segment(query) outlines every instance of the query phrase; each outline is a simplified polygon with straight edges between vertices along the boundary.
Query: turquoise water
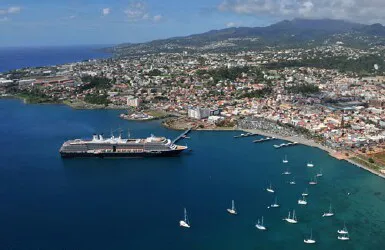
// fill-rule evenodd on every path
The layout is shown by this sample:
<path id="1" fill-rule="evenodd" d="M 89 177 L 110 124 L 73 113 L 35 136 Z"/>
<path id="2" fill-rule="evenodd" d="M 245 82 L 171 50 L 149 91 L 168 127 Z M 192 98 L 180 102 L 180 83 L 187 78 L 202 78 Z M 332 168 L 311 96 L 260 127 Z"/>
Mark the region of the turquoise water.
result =
<path id="1" fill-rule="evenodd" d="M 173 138 L 180 133 L 162 128 L 159 121 L 142 123 L 124 121 L 118 118 L 119 111 L 80 111 L 58 105 L 26 105 L 17 100 L 2 100 L 0 102 L 0 136 L 1 140 L 0 185 L 0 249 L 222 249 L 382 249 L 385 243 L 385 181 L 346 162 L 336 160 L 320 150 L 303 146 L 297 146 L 276 150 L 272 145 L 278 142 L 250 143 L 256 137 L 233 139 L 240 132 L 191 132 L 190 138 L 179 142 L 187 145 L 194 151 L 176 158 L 127 159 L 61 159 L 57 151 L 64 140 L 90 136 L 94 133 L 106 133 L 117 128 L 129 128 L 133 137 L 144 137 L 152 133 Z M 344 220 L 350 232 L 351 242 L 338 242 L 336 231 L 343 226 Z M 263 191 L 270 181 L 273 185 L 281 207 L 277 209 L 267 209 L 276 196 Z M 299 222 L 296 226 L 281 221 L 292 208 L 296 210 Z M 184 206 L 188 211 L 192 228 L 186 230 L 179 227 L 178 222 L 183 216 Z M 307 186 L 309 190 L 308 206 L 302 208 L 296 203 Z M 318 172 L 321 166 L 324 175 L 316 186 L 308 186 L 309 179 Z M 302 243 L 312 227 L 317 244 L 313 246 Z M 260 216 L 265 218 L 266 232 L 257 231 L 254 225 Z M 226 211 L 234 198 L 239 214 L 231 217 Z M 322 213 L 328 209 L 331 201 L 336 216 L 322 219 Z M 287 166 L 291 168 L 292 176 L 282 176 Z M 310 159 L 316 167 L 310 170 L 306 165 Z M 287 165 L 282 164 L 282 159 L 286 153 L 289 161 Z M 294 175 L 297 185 L 287 184 Z"/>

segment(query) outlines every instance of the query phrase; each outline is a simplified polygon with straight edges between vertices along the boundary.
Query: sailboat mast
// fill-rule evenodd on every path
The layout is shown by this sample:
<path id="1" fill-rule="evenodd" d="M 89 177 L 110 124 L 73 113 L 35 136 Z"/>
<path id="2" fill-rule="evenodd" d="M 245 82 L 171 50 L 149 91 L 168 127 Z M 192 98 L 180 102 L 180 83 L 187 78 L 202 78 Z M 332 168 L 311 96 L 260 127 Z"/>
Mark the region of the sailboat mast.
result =
<path id="1" fill-rule="evenodd" d="M 184 221 L 187 222 L 187 212 L 185 207 L 184 212 Z"/>

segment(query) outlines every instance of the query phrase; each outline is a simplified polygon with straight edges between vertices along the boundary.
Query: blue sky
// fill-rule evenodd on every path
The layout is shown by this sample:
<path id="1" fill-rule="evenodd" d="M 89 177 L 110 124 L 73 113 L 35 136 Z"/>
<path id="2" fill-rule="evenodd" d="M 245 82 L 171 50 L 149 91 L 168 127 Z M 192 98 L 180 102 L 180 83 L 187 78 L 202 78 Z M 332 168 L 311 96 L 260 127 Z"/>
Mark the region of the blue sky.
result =
<path id="1" fill-rule="evenodd" d="M 218 0 L 196 0 L 192 1 L 178 0 L 148 0 L 144 1 L 110 0 L 28 0 L 0 0 L 0 47 L 7 46 L 22 46 L 88 44 L 112 44 L 126 42 L 139 42 L 162 38 L 203 32 L 213 29 L 224 28 L 228 25 L 256 26 L 268 24 L 270 20 L 248 15 L 239 15 L 235 13 L 226 13 L 219 11 L 216 7 L 222 2 Z"/>
<path id="2" fill-rule="evenodd" d="M 366 22 L 382 22 L 385 9 L 385 0 L 379 0 L 228 0 L 108 0 L 0 0 L 0 47 L 9 46 L 22 46 L 96 44 L 114 44 L 126 42 L 141 42 L 156 39 L 197 33 L 234 26 L 265 26 L 280 20 L 297 17 L 314 18 L 335 18 Z"/>

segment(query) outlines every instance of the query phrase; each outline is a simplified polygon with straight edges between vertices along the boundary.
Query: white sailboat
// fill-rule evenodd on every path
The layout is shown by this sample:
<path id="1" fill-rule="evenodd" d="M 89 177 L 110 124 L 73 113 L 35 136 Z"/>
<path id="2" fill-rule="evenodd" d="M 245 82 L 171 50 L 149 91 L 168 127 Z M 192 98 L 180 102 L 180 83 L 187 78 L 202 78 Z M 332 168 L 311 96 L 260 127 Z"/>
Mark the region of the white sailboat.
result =
<path id="1" fill-rule="evenodd" d="M 302 193 L 302 196 L 308 196 L 309 195 L 308 190 L 306 187 L 305 192 Z"/>
<path id="2" fill-rule="evenodd" d="M 307 202 L 304 196 L 303 195 L 302 199 L 299 199 L 298 202 L 299 205 L 307 205 Z"/>
<path id="3" fill-rule="evenodd" d="M 296 184 L 294 176 L 293 179 L 288 183 L 291 185 L 295 185 Z"/>
<path id="4" fill-rule="evenodd" d="M 263 225 L 263 219 L 264 221 L 263 217 L 263 215 L 260 223 L 260 221 L 259 219 L 256 225 L 255 225 L 257 229 L 262 230 L 263 231 L 268 229 Z"/>
<path id="5" fill-rule="evenodd" d="M 316 177 L 322 177 L 323 176 L 322 169 L 320 169 L 320 172 L 316 174 Z"/>
<path id="6" fill-rule="evenodd" d="M 288 168 L 286 171 L 281 174 L 286 175 L 290 175 L 291 173 Z"/>
<path id="7" fill-rule="evenodd" d="M 317 185 L 318 181 L 317 183 L 317 178 L 315 175 L 314 179 L 313 179 L 309 181 L 309 185 Z"/>
<path id="8" fill-rule="evenodd" d="M 275 197 L 275 201 L 274 204 L 273 204 L 269 207 L 274 208 L 278 208 L 280 206 L 277 202 L 277 197 Z"/>
<path id="9" fill-rule="evenodd" d="M 311 161 L 307 163 L 307 167 L 312 168 L 314 167 L 314 165 Z"/>
<path id="10" fill-rule="evenodd" d="M 231 215 L 236 215 L 237 213 L 236 209 L 235 208 L 234 200 L 232 200 L 232 207 L 228 209 L 227 208 L 228 213 L 233 214 Z"/>
<path id="11" fill-rule="evenodd" d="M 283 219 L 284 220 L 288 222 L 288 223 L 295 224 L 298 222 L 296 217 L 295 214 L 295 210 L 293 210 L 293 214 L 291 218 L 290 214 L 291 215 L 289 210 L 289 212 L 288 217 Z"/>
<path id="12" fill-rule="evenodd" d="M 273 193 L 275 192 L 273 188 L 272 187 L 271 182 L 270 185 L 267 189 L 266 187 L 266 191 L 268 192 Z"/>
<path id="13" fill-rule="evenodd" d="M 287 156 L 286 154 L 285 157 L 282 161 L 284 164 L 288 163 Z"/>
<path id="14" fill-rule="evenodd" d="M 184 219 L 179 222 L 179 223 L 181 227 L 190 228 L 189 222 L 188 220 L 186 208 L 184 208 Z"/>
<path id="15" fill-rule="evenodd" d="M 304 239 L 304 243 L 309 244 L 315 244 L 316 242 L 312 237 L 312 228 L 311 231 L 310 238 L 306 239 Z"/>
<path id="16" fill-rule="evenodd" d="M 343 229 L 339 230 L 337 230 L 338 235 L 339 234 L 344 234 L 342 235 L 347 234 L 348 234 L 348 231 L 346 227 L 345 222 L 344 225 Z"/>
<path id="17" fill-rule="evenodd" d="M 330 203 L 329 210 L 329 211 L 324 213 L 322 216 L 323 217 L 329 217 L 334 216 L 334 213 L 332 212 L 332 208 Z"/>
<path id="18" fill-rule="evenodd" d="M 339 241 L 340 240 L 345 241 L 350 240 L 349 234 L 342 234 L 344 235 L 340 235 L 337 237 Z"/>

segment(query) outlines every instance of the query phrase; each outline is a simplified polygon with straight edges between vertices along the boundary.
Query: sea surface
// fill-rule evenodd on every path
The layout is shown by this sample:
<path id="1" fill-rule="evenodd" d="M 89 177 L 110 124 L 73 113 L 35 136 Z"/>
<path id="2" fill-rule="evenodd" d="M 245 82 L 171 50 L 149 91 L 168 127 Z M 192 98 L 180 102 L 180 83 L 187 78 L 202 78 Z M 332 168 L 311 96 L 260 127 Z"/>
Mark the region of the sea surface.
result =
<path id="1" fill-rule="evenodd" d="M 0 160 L 0 249 L 89 249 L 98 250 L 113 249 L 222 250 L 245 249 L 255 250 L 260 249 L 383 249 L 385 244 L 385 181 L 344 161 L 334 159 L 321 150 L 305 146 L 296 146 L 275 150 L 273 144 L 282 142 L 273 141 L 256 144 L 250 142 L 257 137 L 233 139 L 240 132 L 191 132 L 190 138 L 178 142 L 183 145 L 187 144 L 193 151 L 174 158 L 118 159 L 61 159 L 58 151 L 62 143 L 69 139 L 90 137 L 94 132 L 107 134 L 116 129 L 129 129 L 132 137 L 145 137 L 152 134 L 174 138 L 181 132 L 161 128 L 159 121 L 145 122 L 132 122 L 119 119 L 119 111 L 99 110 L 76 110 L 60 105 L 27 105 L 17 100 L 1 99 L 0 104 L 0 135 L 1 141 Z M 336 231 L 342 227 L 345 221 L 352 240 L 346 242 L 338 241 Z M 295 225 L 285 223 L 282 219 L 294 208 L 300 223 Z M 183 216 L 184 207 L 188 211 L 191 229 L 180 228 L 178 222 Z M 308 205 L 302 208 L 296 203 L 305 188 L 309 189 Z M 320 178 L 317 186 L 308 186 L 308 180 L 322 168 L 324 176 Z M 303 244 L 303 239 L 309 235 L 312 228 L 317 244 L 311 246 Z M 255 227 L 256 220 L 262 216 L 269 231 L 258 231 Z M 231 206 L 233 198 L 239 214 L 231 217 L 225 210 Z M 322 218 L 322 213 L 327 211 L 331 202 L 335 214 L 332 218 Z M 267 209 L 277 195 L 281 207 L 277 209 Z M 276 194 L 269 194 L 264 190 L 271 181 Z M 287 167 L 292 171 L 292 176 L 282 176 Z M 316 166 L 312 169 L 305 166 L 310 159 Z M 282 164 L 284 155 L 288 156 L 289 164 Z M 294 177 L 297 185 L 287 184 Z"/>
<path id="2" fill-rule="evenodd" d="M 75 46 L 53 47 L 30 47 L 0 48 L 0 72 L 6 72 L 10 70 L 18 69 L 28 67 L 32 67 L 56 65 L 75 62 L 92 59 L 98 59 L 111 57 L 111 54 L 103 53 L 100 49 L 110 46 L 112 45 L 86 45 L 82 46 Z"/>

